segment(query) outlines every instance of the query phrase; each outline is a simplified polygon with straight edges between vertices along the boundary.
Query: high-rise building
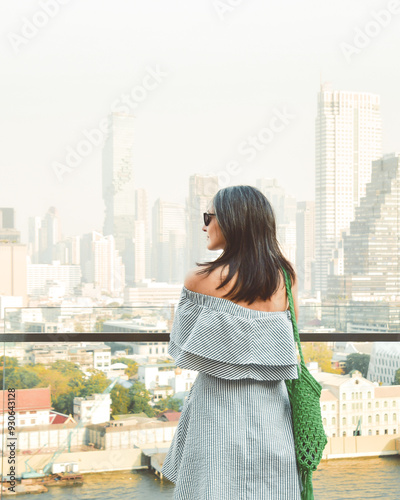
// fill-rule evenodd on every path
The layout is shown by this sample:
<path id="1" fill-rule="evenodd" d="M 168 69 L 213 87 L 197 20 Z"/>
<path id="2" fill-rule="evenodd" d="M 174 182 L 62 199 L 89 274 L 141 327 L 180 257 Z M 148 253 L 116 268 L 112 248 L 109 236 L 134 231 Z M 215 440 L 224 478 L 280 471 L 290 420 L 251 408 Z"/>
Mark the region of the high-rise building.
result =
<path id="1" fill-rule="evenodd" d="M 380 99 L 378 95 L 365 92 L 335 91 L 324 83 L 318 95 L 318 108 L 316 120 L 316 174 L 315 187 L 316 203 L 315 207 L 316 219 L 316 291 L 325 297 L 327 290 L 327 279 L 330 259 L 343 231 L 347 229 L 354 218 L 354 212 L 365 192 L 367 183 L 371 180 L 371 162 L 381 157 L 382 141 L 380 106 Z"/>
<path id="2" fill-rule="evenodd" d="M 143 279 L 151 278 L 151 247 L 150 238 L 149 211 L 147 190 L 143 189 L 136 189 L 136 201 L 135 210 L 136 214 L 135 231 L 135 276 L 134 281 L 137 282 Z"/>
<path id="3" fill-rule="evenodd" d="M 111 235 L 105 236 L 93 230 L 92 232 L 83 236 L 81 243 L 81 265 L 83 281 L 87 283 L 91 283 L 114 296 L 120 296 L 125 286 L 125 269 L 118 251 L 116 248 L 114 237 Z"/>
<path id="4" fill-rule="evenodd" d="M 0 208 L 0 228 L 15 228 L 15 212 L 14 208 Z"/>
<path id="5" fill-rule="evenodd" d="M 328 289 L 327 298 L 336 302 L 342 301 L 345 306 L 347 331 L 365 331 L 372 329 L 379 331 L 395 332 L 399 330 L 400 322 L 400 311 L 398 306 L 400 297 L 400 154 L 391 153 L 372 163 L 372 171 L 371 182 L 366 185 L 366 194 L 355 211 L 355 219 L 350 224 L 348 231 L 344 232 L 336 250 L 339 265 L 334 261 L 331 265 L 332 274 L 328 275 Z"/>
<path id="6" fill-rule="evenodd" d="M 202 230 L 204 224 L 203 219 L 203 213 L 209 209 L 209 205 L 212 199 L 218 190 L 218 176 L 212 175 L 205 175 L 195 174 L 190 177 L 189 182 L 189 197 L 187 201 L 188 223 L 187 237 L 188 253 L 188 257 L 187 268 L 193 268 L 196 262 L 214 260 L 218 254 L 214 251 L 210 251 L 206 249 L 207 244 L 206 235 Z"/>
<path id="7" fill-rule="evenodd" d="M 17 244 L 5 241 L 0 241 L 0 295 L 9 296 L 14 296 L 22 297 L 23 305 L 27 306 L 27 246 L 22 244 Z"/>
<path id="8" fill-rule="evenodd" d="M 146 256 L 147 258 L 146 249 L 146 226 L 144 220 L 136 220 L 134 224 L 134 237 L 133 241 L 134 261 L 134 281 L 135 283 L 143 281 L 147 277 L 146 272 Z"/>
<path id="9" fill-rule="evenodd" d="M 299 283 L 298 288 L 299 292 L 305 292 L 310 294 L 314 288 L 315 252 L 315 202 L 311 201 L 303 201 L 297 203 L 296 226 L 296 269 L 299 276 Z"/>
<path id="10" fill-rule="evenodd" d="M 39 264 L 40 246 L 40 232 L 42 225 L 42 218 L 38 216 L 32 216 L 34 217 L 29 217 L 28 222 L 28 253 L 33 264 Z"/>
<path id="11" fill-rule="evenodd" d="M 284 254 L 287 259 L 294 264 L 296 263 L 296 215 L 297 203 L 295 198 L 287 194 L 284 189 L 279 184 L 277 179 L 267 179 L 263 178 L 256 181 L 257 188 L 265 195 L 272 206 L 275 214 L 276 222 L 277 238 Z"/>
<path id="12" fill-rule="evenodd" d="M 186 223 L 186 216 L 185 207 L 179 204 L 157 199 L 153 208 L 153 236 L 152 240 L 153 244 L 153 276 L 158 282 L 179 283 L 183 282 L 185 271 Z"/>
<path id="13" fill-rule="evenodd" d="M 354 221 L 351 222 L 349 232 L 343 235 L 344 278 L 351 283 L 351 298 L 355 300 L 380 301 L 400 301 L 400 154 L 391 153 L 372 163 L 372 173 L 371 182 L 367 184 L 365 197 L 361 199 L 360 206 L 356 208 Z"/>
<path id="14" fill-rule="evenodd" d="M 0 208 L 0 241 L 5 242 L 16 243 L 20 243 L 20 232 L 15 227 L 15 210 L 12 208 Z"/>
<path id="15" fill-rule="evenodd" d="M 62 265 L 80 265 L 80 236 L 75 236 L 73 237 L 69 237 L 57 243 L 56 248 L 56 256 Z"/>
<path id="16" fill-rule="evenodd" d="M 29 218 L 29 248 L 32 263 L 51 264 L 53 260 L 57 260 L 57 243 L 62 239 L 60 218 L 58 210 L 54 207 L 50 207 L 43 219 L 37 216 Z"/>
<path id="17" fill-rule="evenodd" d="M 133 169 L 132 152 L 134 141 L 134 117 L 128 114 L 118 113 L 112 113 L 110 119 L 110 132 L 103 149 L 103 171 L 102 182 L 105 207 L 105 216 L 103 232 L 105 236 L 113 235 L 116 248 L 119 252 L 126 267 L 128 281 L 134 281 L 134 265 L 133 240 L 135 228 L 135 195 Z"/>

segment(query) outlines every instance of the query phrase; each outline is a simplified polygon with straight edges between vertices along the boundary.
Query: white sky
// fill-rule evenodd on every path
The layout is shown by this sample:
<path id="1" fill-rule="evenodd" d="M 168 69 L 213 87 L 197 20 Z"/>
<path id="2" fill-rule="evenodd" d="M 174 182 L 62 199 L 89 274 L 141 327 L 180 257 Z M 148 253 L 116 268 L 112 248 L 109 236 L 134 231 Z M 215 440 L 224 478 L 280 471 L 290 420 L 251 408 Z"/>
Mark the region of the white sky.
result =
<path id="1" fill-rule="evenodd" d="M 219 5 L 239 4 L 221 18 L 216 11 L 217 0 L 190 1 L 186 0 L 65 0 L 57 13 L 25 43 L 10 42 L 10 36 L 22 35 L 22 28 L 34 19 L 43 21 L 43 6 L 57 0 L 2 0 L 0 7 L 0 206 L 16 207 L 17 225 L 26 239 L 28 216 L 44 214 L 51 205 L 59 209 L 65 236 L 103 229 L 104 206 L 101 193 L 101 147 L 97 147 L 71 172 L 58 181 L 52 168 L 54 162 L 64 162 L 67 147 L 75 148 L 84 137 L 83 129 L 92 130 L 109 113 L 113 102 L 143 80 L 148 66 L 161 69 L 168 75 L 136 108 L 134 160 L 136 184 L 149 190 L 151 205 L 157 197 L 182 203 L 187 195 L 189 174 L 223 171 L 227 163 L 238 160 L 243 172 L 230 180 L 232 184 L 254 184 L 257 177 L 274 177 L 298 200 L 314 200 L 314 124 L 320 75 L 337 89 L 374 92 L 381 95 L 384 153 L 400 150 L 400 73 L 398 69 L 400 42 L 400 12 L 387 17 L 385 28 L 375 23 L 376 34 L 367 39 L 363 48 L 348 61 L 341 50 L 341 43 L 354 44 L 355 30 L 373 30 L 374 13 L 393 8 L 395 1 L 328 0 L 220 0 Z M 277 109 L 286 108 L 294 117 L 251 162 L 238 152 L 238 145 L 267 125 Z"/>

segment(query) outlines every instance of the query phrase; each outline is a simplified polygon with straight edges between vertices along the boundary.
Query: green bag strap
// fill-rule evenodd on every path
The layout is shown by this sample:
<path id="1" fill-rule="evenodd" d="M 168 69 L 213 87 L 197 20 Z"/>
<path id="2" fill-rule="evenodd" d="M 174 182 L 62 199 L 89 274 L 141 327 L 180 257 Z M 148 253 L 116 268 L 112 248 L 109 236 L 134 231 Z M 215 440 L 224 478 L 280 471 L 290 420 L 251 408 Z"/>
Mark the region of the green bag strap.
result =
<path id="1" fill-rule="evenodd" d="M 306 368 L 301 347 L 297 324 L 295 315 L 293 299 L 291 289 L 291 281 L 285 269 L 282 267 L 283 272 L 285 277 L 286 289 L 289 302 L 289 307 L 293 326 L 294 336 L 295 342 L 297 343 L 301 361 L 301 367 Z"/>

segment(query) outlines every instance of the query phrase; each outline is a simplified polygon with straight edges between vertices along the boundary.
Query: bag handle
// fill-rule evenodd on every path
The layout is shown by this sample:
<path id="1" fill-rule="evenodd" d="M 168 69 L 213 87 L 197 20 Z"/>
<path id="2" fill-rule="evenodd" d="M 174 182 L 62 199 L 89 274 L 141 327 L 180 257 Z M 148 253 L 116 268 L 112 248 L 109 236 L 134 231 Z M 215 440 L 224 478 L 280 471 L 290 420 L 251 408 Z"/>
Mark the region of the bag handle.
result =
<path id="1" fill-rule="evenodd" d="M 286 287 L 287 294 L 289 302 L 289 307 L 293 326 L 294 338 L 296 343 L 297 343 L 301 361 L 302 368 L 306 368 L 302 352 L 298 330 L 295 314 L 294 307 L 293 299 L 291 289 L 291 281 L 285 269 L 282 267 L 285 279 Z"/>

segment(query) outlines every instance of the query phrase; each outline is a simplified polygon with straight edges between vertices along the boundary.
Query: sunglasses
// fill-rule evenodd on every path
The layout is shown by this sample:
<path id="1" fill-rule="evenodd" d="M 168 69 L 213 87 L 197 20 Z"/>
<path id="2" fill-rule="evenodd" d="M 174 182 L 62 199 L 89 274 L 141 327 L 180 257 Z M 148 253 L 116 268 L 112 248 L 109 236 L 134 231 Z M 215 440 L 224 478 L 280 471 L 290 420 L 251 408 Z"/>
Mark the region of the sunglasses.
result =
<path id="1" fill-rule="evenodd" d="M 204 222 L 205 226 L 208 226 L 210 224 L 211 220 L 211 216 L 215 216 L 217 214 L 209 213 L 203 213 Z"/>

